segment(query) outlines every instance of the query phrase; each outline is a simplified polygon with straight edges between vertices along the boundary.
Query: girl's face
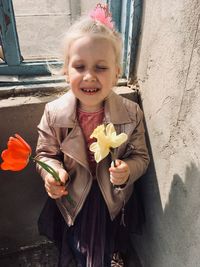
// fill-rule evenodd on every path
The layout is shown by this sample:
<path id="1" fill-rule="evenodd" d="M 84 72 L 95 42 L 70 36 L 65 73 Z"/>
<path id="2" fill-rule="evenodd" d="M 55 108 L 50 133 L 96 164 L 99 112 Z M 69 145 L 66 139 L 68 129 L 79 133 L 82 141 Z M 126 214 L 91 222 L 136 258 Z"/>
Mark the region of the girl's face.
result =
<path id="1" fill-rule="evenodd" d="M 91 112 L 92 111 L 97 111 L 102 106 L 105 99 L 109 94 L 112 89 L 113 85 L 116 83 L 119 72 L 119 68 L 117 67 L 115 53 L 112 45 L 110 41 L 106 39 L 88 36 L 86 36 L 81 38 L 74 41 L 71 45 L 69 51 L 69 55 L 67 73 L 69 82 L 72 90 L 74 94 L 80 102 L 80 106 L 83 110 Z"/>

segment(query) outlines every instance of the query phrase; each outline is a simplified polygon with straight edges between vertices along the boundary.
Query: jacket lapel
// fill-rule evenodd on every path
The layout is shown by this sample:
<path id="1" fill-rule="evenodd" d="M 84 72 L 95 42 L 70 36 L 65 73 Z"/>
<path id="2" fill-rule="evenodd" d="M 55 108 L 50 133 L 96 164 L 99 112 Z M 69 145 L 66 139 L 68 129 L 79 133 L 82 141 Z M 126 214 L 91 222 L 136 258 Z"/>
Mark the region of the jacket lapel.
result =
<path id="1" fill-rule="evenodd" d="M 53 125 L 55 127 L 68 128 L 72 129 L 70 133 L 65 137 L 61 144 L 61 148 L 63 152 L 75 160 L 88 169 L 89 168 L 87 159 L 87 155 L 86 146 L 83 134 L 81 129 L 77 121 L 76 113 L 77 105 L 77 100 L 70 89 L 61 99 L 59 103 L 59 116 L 55 116 L 55 119 Z M 112 122 L 115 126 L 117 132 L 121 131 L 120 130 L 120 125 L 128 123 L 132 123 L 130 117 L 124 105 L 122 105 L 121 97 L 112 91 L 111 92 L 105 101 L 104 113 L 105 113 L 104 123 L 108 123 Z"/>
<path id="2" fill-rule="evenodd" d="M 80 127 L 77 122 L 71 132 L 66 137 L 61 144 L 61 150 L 70 157 L 74 159 L 74 160 L 78 162 L 86 168 L 88 169 L 89 168 L 88 164 L 86 147 L 85 140 Z"/>
<path id="3" fill-rule="evenodd" d="M 66 94 L 61 97 L 59 101 L 59 109 L 57 110 L 58 116 L 56 113 L 55 118 L 55 119 L 53 123 L 53 127 L 64 128 L 72 129 L 71 130 L 64 138 L 60 146 L 62 151 L 85 167 L 88 168 L 87 154 L 86 150 L 86 146 L 83 134 L 81 129 L 78 123 L 76 114 L 77 104 L 77 100 L 71 90 L 69 90 Z"/>
<path id="4" fill-rule="evenodd" d="M 125 105 L 122 105 L 122 101 L 121 98 L 123 98 L 112 91 L 111 92 L 105 102 L 105 123 L 110 123 L 110 122 L 117 125 L 118 124 L 122 124 L 131 123 L 131 120 L 126 108 L 125 109 Z"/>

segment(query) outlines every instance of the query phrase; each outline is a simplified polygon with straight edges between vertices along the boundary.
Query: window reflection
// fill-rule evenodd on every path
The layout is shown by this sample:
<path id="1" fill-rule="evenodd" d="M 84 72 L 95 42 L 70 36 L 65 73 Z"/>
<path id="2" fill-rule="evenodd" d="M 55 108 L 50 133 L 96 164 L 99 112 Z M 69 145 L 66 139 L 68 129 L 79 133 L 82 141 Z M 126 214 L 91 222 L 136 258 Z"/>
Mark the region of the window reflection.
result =
<path id="1" fill-rule="evenodd" d="M 94 7 L 99 0 L 82 1 L 64 0 L 18 0 L 13 0 L 13 3 L 18 34 L 20 46 L 21 53 L 23 56 L 24 60 L 36 60 L 55 59 L 60 58 L 60 49 L 62 39 L 64 34 L 70 25 L 72 21 L 83 13 L 87 13 L 90 9 Z"/>
<path id="2" fill-rule="evenodd" d="M 0 36 L 0 62 L 1 64 L 4 60 L 4 57 L 2 44 L 1 35 Z"/>
<path id="3" fill-rule="evenodd" d="M 70 24 L 70 10 L 69 1 L 63 0 L 51 1 L 53 0 L 47 0 L 43 1 L 39 0 L 13 0 L 13 4 L 14 8 L 16 23 L 19 41 L 21 53 L 23 56 L 24 60 L 36 60 L 55 59 L 59 57 L 59 48 L 62 37 L 63 32 L 67 29 Z"/>

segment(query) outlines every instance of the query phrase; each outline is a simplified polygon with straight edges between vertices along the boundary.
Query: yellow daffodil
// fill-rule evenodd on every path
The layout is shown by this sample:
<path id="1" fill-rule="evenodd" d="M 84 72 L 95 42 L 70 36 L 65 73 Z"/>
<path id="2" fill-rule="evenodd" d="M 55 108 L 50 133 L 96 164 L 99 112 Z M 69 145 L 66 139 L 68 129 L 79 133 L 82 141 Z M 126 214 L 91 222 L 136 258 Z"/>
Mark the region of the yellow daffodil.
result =
<path id="1" fill-rule="evenodd" d="M 114 127 L 112 123 L 109 123 L 106 127 L 103 125 L 98 126 L 93 132 L 90 137 L 92 138 L 96 138 L 97 140 L 97 142 L 92 143 L 90 146 L 90 151 L 94 152 L 94 156 L 97 163 L 99 162 L 107 156 L 111 150 L 111 149 L 115 148 L 119 146 L 127 140 L 127 135 L 124 133 L 117 135 Z"/>

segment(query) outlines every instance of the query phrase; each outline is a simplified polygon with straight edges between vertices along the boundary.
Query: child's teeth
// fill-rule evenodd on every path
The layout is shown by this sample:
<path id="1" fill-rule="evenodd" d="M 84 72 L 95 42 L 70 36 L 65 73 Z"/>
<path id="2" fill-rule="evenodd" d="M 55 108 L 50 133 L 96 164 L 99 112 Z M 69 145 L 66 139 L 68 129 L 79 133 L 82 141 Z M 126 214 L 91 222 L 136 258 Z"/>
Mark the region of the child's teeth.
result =
<path id="1" fill-rule="evenodd" d="M 89 92 L 95 92 L 99 89 L 84 89 L 84 91 Z"/>

